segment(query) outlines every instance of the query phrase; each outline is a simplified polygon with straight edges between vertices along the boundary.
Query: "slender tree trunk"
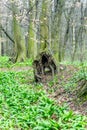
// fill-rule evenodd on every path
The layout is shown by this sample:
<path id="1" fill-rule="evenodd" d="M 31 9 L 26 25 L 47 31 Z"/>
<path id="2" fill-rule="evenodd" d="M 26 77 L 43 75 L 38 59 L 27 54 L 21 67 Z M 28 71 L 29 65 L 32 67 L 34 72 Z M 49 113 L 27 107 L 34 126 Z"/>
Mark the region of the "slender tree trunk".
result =
<path id="1" fill-rule="evenodd" d="M 40 36 L 40 19 L 42 11 L 42 6 L 43 0 L 38 0 L 40 1 L 36 1 L 36 9 L 35 22 L 36 20 L 35 24 L 35 28 L 36 30 L 35 35 L 35 39 L 37 47 L 37 53 L 38 51 L 37 55 L 40 51 L 40 41 L 41 43 Z"/>
<path id="2" fill-rule="evenodd" d="M 37 48 L 36 35 L 35 37 L 36 33 L 35 23 L 36 21 L 35 16 L 36 12 L 35 3 L 36 5 L 36 0 L 34 0 L 34 7 L 31 1 L 29 1 L 29 4 L 30 8 L 33 6 L 32 12 L 30 12 L 30 17 L 28 18 L 30 18 L 29 22 L 30 20 L 28 31 L 28 54 L 30 58 L 35 59 L 35 58 L 37 55 Z"/>
<path id="3" fill-rule="evenodd" d="M 47 15 L 46 14 L 47 14 L 47 4 L 46 1 L 43 1 L 43 6 L 42 6 L 42 14 L 41 14 L 41 18 L 40 21 L 41 21 L 41 24 L 40 24 L 40 30 L 42 31 L 40 32 L 42 36 L 41 38 L 40 50 L 42 52 L 43 50 L 47 49 L 47 45 L 48 43 L 46 42 L 48 39 Z M 42 37 L 44 37 L 42 38 Z M 44 38 L 44 39 L 43 38 Z"/>
<path id="4" fill-rule="evenodd" d="M 55 13 L 54 18 L 52 25 L 52 31 L 53 29 L 52 34 L 52 39 L 53 37 L 52 45 L 54 57 L 56 61 L 58 66 L 59 66 L 59 62 L 61 61 L 61 50 L 60 35 L 60 31 L 61 33 L 60 28 L 61 18 L 63 10 L 64 2 L 63 0 L 58 0 L 60 1 L 55 1 L 54 6 L 55 4 L 54 8 L 55 6 L 54 11 L 55 11 L 54 15 Z"/>

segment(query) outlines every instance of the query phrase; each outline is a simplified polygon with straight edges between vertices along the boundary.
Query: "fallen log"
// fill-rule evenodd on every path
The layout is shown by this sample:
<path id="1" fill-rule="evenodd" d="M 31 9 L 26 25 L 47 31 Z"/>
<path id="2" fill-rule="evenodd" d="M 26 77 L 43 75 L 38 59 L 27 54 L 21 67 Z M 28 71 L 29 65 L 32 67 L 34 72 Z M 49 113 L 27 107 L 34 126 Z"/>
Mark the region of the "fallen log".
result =
<path id="1" fill-rule="evenodd" d="M 87 98 L 87 80 L 85 79 L 81 79 L 79 82 L 79 86 L 78 87 L 79 89 L 77 91 L 77 96 L 80 98 L 84 98 L 86 96 Z"/>

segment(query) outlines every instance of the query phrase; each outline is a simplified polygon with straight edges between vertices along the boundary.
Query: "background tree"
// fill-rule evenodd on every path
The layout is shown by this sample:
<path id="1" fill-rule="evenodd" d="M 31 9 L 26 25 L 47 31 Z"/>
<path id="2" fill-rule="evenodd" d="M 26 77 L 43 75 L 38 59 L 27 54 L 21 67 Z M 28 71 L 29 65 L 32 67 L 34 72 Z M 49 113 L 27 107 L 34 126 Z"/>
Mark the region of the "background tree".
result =
<path id="1" fill-rule="evenodd" d="M 14 35 L 15 47 L 16 57 L 15 61 L 19 61 L 17 62 L 24 61 L 26 58 L 26 52 L 25 43 L 24 36 L 23 36 L 19 21 L 20 20 L 20 16 L 18 20 L 18 17 L 17 12 L 18 14 L 17 6 L 14 0 L 11 4 L 12 4 L 12 9 L 13 23 L 13 31 Z"/>
<path id="2" fill-rule="evenodd" d="M 43 0 L 25 0 L 27 1 L 21 0 L 15 0 L 11 1 L 7 0 L 2 0 L 0 1 L 1 9 L 1 32 L 1 36 L 5 41 L 0 44 L 2 44 L 1 46 L 2 54 L 11 56 L 15 54 L 16 59 L 17 59 L 17 55 L 21 55 L 19 59 L 16 61 L 20 61 L 25 59 L 27 53 L 27 57 L 34 58 L 35 58 L 38 53 L 45 49 L 49 50 L 52 55 L 53 55 L 57 62 L 58 63 L 65 60 L 69 60 L 73 61 L 78 60 L 76 61 L 86 60 L 87 44 L 86 32 L 87 30 L 86 24 L 87 24 L 86 14 L 87 10 L 87 2 L 86 0 L 80 1 L 74 0 Z M 16 53 L 20 52 L 17 48 L 17 47 L 18 43 L 23 47 L 18 47 L 24 53 L 18 54 Z M 14 40 L 16 44 L 14 52 Z M 13 4 L 15 8 L 13 11 L 12 4 Z M 16 24 L 16 29 L 15 27 Z M 26 44 L 26 49 L 25 47 Z"/>

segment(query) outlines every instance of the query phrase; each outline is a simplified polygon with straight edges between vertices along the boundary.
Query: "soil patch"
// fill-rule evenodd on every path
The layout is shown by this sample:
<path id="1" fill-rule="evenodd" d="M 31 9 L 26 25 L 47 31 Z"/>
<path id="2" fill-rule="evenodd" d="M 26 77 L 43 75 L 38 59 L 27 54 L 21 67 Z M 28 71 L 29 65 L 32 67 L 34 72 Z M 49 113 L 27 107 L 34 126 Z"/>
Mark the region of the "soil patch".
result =
<path id="1" fill-rule="evenodd" d="M 80 70 L 76 67 L 71 66 L 67 66 L 66 69 L 61 72 L 60 73 L 58 76 L 58 83 L 53 85 L 52 87 L 53 91 L 51 94 L 49 94 L 49 97 L 53 99 L 59 104 L 61 105 L 65 103 L 69 106 L 71 110 L 72 110 L 76 113 L 82 114 L 83 115 L 87 115 L 87 101 L 82 104 L 78 102 L 76 102 L 76 97 L 77 99 L 76 94 L 76 92 L 74 93 L 70 91 L 70 92 L 66 90 L 65 90 L 64 86 L 72 77 L 75 73 L 79 71 Z M 49 86 L 45 84 L 45 89 L 47 90 L 48 94 L 50 89 Z"/>

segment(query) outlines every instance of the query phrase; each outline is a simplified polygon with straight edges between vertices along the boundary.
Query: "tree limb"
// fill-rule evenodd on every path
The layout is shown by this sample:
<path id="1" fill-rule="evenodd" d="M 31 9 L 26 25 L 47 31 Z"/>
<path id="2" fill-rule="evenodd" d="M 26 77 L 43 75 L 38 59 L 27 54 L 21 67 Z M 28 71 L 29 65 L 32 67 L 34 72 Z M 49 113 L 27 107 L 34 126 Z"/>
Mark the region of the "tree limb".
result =
<path id="1" fill-rule="evenodd" d="M 11 37 L 2 26 L 1 24 L 0 27 L 0 28 L 10 40 L 11 41 L 13 42 L 11 43 L 15 43 L 15 42 Z"/>

